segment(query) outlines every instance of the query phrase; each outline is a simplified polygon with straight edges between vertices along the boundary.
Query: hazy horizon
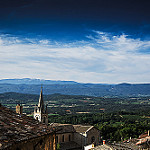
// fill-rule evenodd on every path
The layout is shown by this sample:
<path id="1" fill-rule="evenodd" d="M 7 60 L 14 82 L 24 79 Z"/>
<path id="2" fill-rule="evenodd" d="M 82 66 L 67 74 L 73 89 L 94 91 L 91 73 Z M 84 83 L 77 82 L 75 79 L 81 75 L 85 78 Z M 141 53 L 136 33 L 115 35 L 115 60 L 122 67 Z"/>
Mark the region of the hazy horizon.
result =
<path id="1" fill-rule="evenodd" d="M 73 82 L 83 84 L 107 84 L 105 85 L 113 84 L 111 85 L 115 84 L 113 85 L 118 84 L 150 84 L 149 82 L 143 82 L 135 83 L 137 82 L 133 83 L 125 82 L 111 83 L 96 82 L 79 82 L 71 80 L 55 80 L 47 79 L 33 78 L 2 78 L 4 79 L 0 79 L 0 81 L 5 80 L 25 80 L 25 79 L 29 80 L 27 79 L 32 80 L 40 80 L 41 82 L 44 81 L 54 81 L 58 82 L 56 81 L 61 82 Z"/>

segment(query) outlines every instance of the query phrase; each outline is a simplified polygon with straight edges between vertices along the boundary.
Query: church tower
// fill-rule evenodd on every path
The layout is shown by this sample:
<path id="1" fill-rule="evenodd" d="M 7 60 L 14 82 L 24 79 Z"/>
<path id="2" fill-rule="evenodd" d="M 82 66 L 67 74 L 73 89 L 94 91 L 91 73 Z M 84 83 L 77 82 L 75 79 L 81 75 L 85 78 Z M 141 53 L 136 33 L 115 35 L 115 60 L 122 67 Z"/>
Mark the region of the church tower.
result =
<path id="1" fill-rule="evenodd" d="M 44 106 L 43 95 L 43 90 L 41 86 L 41 93 L 40 94 L 38 106 L 35 107 L 34 112 L 34 119 L 38 120 L 40 122 L 44 123 L 48 125 L 48 118 L 47 107 L 47 105 L 45 110 Z"/>

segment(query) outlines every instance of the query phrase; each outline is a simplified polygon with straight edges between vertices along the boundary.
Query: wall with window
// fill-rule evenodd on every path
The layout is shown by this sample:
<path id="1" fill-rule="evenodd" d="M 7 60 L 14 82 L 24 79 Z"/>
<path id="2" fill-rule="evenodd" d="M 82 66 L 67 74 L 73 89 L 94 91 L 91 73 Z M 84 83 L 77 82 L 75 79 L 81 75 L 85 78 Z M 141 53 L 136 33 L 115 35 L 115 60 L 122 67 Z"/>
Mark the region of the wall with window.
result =
<path id="1" fill-rule="evenodd" d="M 61 143 L 73 141 L 73 133 L 65 133 L 63 134 L 56 134 L 56 141 L 57 143 Z"/>

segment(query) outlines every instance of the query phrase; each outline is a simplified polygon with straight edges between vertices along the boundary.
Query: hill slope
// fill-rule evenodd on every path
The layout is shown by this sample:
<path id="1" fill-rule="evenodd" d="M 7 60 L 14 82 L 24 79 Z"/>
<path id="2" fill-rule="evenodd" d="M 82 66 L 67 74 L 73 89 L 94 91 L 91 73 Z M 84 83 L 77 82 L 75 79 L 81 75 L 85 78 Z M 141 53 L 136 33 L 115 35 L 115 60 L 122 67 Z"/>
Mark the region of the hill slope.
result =
<path id="1" fill-rule="evenodd" d="M 11 92 L 22 93 L 35 94 L 39 94 L 41 86 L 42 83 L 44 86 L 44 94 L 49 95 L 47 94 L 51 94 L 58 93 L 68 95 L 79 95 L 98 96 L 133 96 L 146 95 L 150 95 L 150 84 L 125 84 L 127 83 L 113 85 L 101 84 L 88 84 L 78 83 L 71 81 L 54 81 L 48 80 L 30 79 L 11 79 L 7 80 L 0 80 L 0 93 Z"/>

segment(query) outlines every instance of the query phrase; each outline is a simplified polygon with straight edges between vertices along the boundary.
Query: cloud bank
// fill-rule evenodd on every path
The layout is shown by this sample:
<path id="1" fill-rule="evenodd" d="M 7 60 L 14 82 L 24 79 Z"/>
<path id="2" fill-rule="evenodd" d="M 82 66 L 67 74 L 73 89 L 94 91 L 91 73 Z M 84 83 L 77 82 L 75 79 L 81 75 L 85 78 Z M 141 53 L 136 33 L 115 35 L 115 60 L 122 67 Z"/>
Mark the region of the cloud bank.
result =
<path id="1" fill-rule="evenodd" d="M 140 39 L 136 39 L 124 34 L 118 35 L 112 35 L 111 33 L 107 33 L 98 31 L 94 31 L 91 35 L 86 36 L 87 40 L 85 41 L 79 41 L 67 43 L 63 43 L 46 39 L 31 39 L 15 37 L 8 35 L 0 34 L 0 65 L 1 71 L 0 78 L 24 78 L 24 77 L 45 79 L 58 80 L 73 80 L 78 82 L 95 83 L 119 83 L 124 82 L 137 83 L 141 83 L 150 82 L 150 41 L 143 41 Z"/>

